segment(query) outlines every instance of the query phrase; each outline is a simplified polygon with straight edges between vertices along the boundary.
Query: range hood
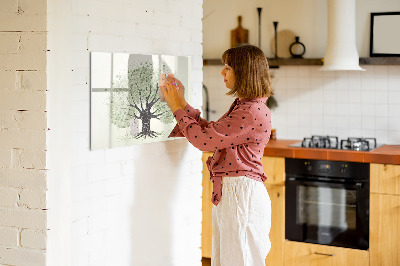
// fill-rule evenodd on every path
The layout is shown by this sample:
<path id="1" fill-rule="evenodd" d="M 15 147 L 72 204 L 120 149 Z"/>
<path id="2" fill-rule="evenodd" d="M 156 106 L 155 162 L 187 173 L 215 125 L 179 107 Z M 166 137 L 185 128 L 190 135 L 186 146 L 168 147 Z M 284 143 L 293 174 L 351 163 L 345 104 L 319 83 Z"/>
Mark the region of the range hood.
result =
<path id="1" fill-rule="evenodd" d="M 359 66 L 359 57 L 356 46 L 356 21 L 355 17 L 356 13 L 355 6 L 356 8 L 355 0 L 328 0 L 328 40 L 327 47 L 325 52 L 323 65 L 319 70 L 326 71 L 334 71 L 347 70 L 366 71 Z"/>

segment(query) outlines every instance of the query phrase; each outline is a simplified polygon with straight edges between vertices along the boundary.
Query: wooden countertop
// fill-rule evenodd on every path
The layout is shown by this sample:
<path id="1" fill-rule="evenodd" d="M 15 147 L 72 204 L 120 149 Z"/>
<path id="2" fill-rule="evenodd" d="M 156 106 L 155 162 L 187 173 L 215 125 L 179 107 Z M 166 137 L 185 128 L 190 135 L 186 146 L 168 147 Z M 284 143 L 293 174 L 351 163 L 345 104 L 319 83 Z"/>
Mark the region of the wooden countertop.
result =
<path id="1" fill-rule="evenodd" d="M 264 151 L 264 156 L 271 156 L 291 158 L 311 159 L 322 160 L 347 161 L 356 162 L 375 163 L 400 164 L 400 145 L 384 145 L 378 148 L 368 152 L 362 151 L 340 150 L 310 148 L 290 147 L 289 145 L 302 141 L 300 140 L 270 140 Z"/>

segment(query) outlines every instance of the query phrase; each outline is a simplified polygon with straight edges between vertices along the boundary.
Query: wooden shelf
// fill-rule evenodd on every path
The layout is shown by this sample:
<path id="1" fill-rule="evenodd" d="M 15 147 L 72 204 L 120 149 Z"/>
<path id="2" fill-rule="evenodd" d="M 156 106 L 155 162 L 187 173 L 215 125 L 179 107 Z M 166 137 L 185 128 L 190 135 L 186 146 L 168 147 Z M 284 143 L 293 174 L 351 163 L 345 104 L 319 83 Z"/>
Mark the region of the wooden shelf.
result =
<path id="1" fill-rule="evenodd" d="M 322 59 L 320 58 L 279 58 L 277 59 L 273 58 L 269 58 L 268 61 L 270 67 L 278 67 L 282 65 L 322 65 Z M 220 59 L 205 59 L 204 58 L 203 63 L 204 66 L 209 65 L 222 65 L 222 63 Z"/>
<path id="2" fill-rule="evenodd" d="M 269 58 L 268 60 L 270 68 L 276 68 L 280 66 L 307 65 L 323 65 L 323 58 L 279 58 L 277 59 L 273 58 Z M 400 57 L 368 57 L 359 59 L 360 65 L 400 65 Z M 221 59 L 203 59 L 203 66 L 210 65 L 208 66 L 215 65 L 222 65 Z"/>
<path id="3" fill-rule="evenodd" d="M 366 58 L 360 58 L 359 63 L 360 61 L 360 65 L 400 65 L 400 57 L 368 57 Z"/>
<path id="4" fill-rule="evenodd" d="M 322 59 L 320 58 L 279 58 L 277 59 L 273 58 L 269 58 L 268 60 L 270 67 L 278 67 L 282 65 L 323 65 Z"/>

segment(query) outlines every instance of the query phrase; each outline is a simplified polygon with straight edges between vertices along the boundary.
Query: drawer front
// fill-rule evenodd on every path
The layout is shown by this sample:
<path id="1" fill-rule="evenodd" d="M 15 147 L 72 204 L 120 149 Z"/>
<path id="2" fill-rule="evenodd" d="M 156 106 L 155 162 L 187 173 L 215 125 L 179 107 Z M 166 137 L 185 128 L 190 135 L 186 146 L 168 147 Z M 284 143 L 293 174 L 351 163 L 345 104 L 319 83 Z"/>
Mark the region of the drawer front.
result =
<path id="1" fill-rule="evenodd" d="M 321 265 L 326 266 L 364 266 L 369 265 L 369 252 L 367 251 L 336 247 L 289 241 L 285 241 L 285 250 L 284 254 L 285 260 L 285 266 L 317 266 Z"/>

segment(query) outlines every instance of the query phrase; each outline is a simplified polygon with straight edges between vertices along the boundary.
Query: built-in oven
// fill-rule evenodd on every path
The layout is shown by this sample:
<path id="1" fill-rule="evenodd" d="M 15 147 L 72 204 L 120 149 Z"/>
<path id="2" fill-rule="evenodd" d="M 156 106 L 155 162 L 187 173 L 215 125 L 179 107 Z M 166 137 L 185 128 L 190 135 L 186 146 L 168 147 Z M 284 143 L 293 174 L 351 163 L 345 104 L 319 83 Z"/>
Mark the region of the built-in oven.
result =
<path id="1" fill-rule="evenodd" d="M 285 162 L 286 175 L 285 216 L 285 236 L 288 240 L 312 243 L 367 250 L 369 245 L 369 164 L 365 163 L 299 159 L 287 158 Z"/>

